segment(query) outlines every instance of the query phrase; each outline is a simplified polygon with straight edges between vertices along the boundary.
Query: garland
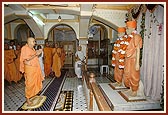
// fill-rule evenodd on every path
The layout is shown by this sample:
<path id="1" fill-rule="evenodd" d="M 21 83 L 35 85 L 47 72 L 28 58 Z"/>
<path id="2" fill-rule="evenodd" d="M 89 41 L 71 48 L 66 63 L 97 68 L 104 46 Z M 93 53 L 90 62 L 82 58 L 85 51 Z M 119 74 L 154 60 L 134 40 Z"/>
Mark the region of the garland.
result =
<path id="1" fill-rule="evenodd" d="M 118 64 L 119 68 L 119 69 L 123 69 L 124 68 L 125 58 L 125 54 L 127 47 L 128 46 L 131 39 L 132 39 L 133 35 L 127 35 L 129 36 L 126 35 L 122 37 L 117 39 L 114 45 L 114 48 L 112 52 L 112 62 L 111 62 L 114 67 L 116 66 L 116 61 L 118 61 L 119 65 Z M 118 55 L 118 58 L 117 56 L 118 59 L 116 59 L 116 55 Z"/>
<path id="2" fill-rule="evenodd" d="M 144 34 L 146 30 L 145 27 L 145 13 L 142 13 L 142 17 L 141 20 L 142 18 L 140 27 L 141 29 L 140 34 L 142 38 L 142 43 L 143 45 Z M 143 46 L 140 50 L 140 67 L 142 64 L 142 58 Z"/>
<path id="3" fill-rule="evenodd" d="M 112 66 L 116 66 L 115 59 L 116 61 L 116 55 L 118 51 L 120 48 L 120 38 L 118 38 L 114 44 L 113 50 L 112 53 L 112 60 L 111 64 L 112 62 Z"/>

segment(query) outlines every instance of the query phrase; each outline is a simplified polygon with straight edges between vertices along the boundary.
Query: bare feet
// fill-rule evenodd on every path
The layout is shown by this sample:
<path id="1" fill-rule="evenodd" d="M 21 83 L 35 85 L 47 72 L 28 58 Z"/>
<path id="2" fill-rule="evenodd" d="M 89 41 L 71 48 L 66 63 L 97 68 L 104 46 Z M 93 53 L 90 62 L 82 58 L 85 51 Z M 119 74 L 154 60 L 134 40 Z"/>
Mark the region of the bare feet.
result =
<path id="1" fill-rule="evenodd" d="M 125 90 L 124 93 L 127 93 L 129 96 L 132 91 L 130 90 L 132 89 L 127 89 L 129 90 Z"/>
<path id="2" fill-rule="evenodd" d="M 115 86 L 113 87 L 121 87 L 122 85 L 122 83 L 116 82 L 111 84 Z"/>
<path id="3" fill-rule="evenodd" d="M 27 105 L 30 106 L 33 104 L 28 97 L 26 100 L 27 101 Z"/>
<path id="4" fill-rule="evenodd" d="M 121 86 L 122 84 L 118 82 L 117 81 L 117 86 Z"/>
<path id="5" fill-rule="evenodd" d="M 133 97 L 137 96 L 137 92 L 136 91 L 132 91 L 131 96 Z"/>

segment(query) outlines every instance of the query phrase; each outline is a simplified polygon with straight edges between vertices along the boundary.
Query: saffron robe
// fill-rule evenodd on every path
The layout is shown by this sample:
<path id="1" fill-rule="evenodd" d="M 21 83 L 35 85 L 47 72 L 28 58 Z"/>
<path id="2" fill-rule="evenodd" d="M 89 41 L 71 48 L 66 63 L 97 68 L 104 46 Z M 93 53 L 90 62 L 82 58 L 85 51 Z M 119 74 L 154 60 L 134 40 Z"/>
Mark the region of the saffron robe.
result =
<path id="1" fill-rule="evenodd" d="M 39 92 L 42 88 L 42 82 L 44 79 L 40 66 L 39 59 L 38 61 L 38 56 L 37 56 L 30 60 L 28 65 L 26 64 L 24 64 L 24 60 L 29 59 L 31 59 L 29 58 L 36 54 L 35 50 L 30 48 L 27 44 L 21 48 L 20 65 L 20 70 L 23 74 L 24 72 L 25 82 L 25 94 L 26 98 L 30 98 L 34 96 L 39 93 Z"/>
<path id="2" fill-rule="evenodd" d="M 124 69 L 120 69 L 119 66 L 119 53 L 117 52 L 115 56 L 115 63 L 114 74 L 114 78 L 117 83 L 122 83 L 123 73 L 124 73 Z"/>
<path id="3" fill-rule="evenodd" d="M 136 35 L 138 34 L 134 35 L 132 39 L 131 39 L 129 44 L 126 50 L 125 62 L 124 75 L 124 83 L 126 87 L 130 87 L 132 90 L 133 91 L 137 91 L 139 86 L 140 76 L 140 70 L 136 70 L 135 68 L 137 56 L 136 51 L 137 48 L 142 48 L 142 37 L 141 39 L 140 35 Z"/>
<path id="4" fill-rule="evenodd" d="M 20 72 L 20 58 L 21 50 L 15 50 L 15 52 L 16 58 L 14 62 L 15 62 L 16 68 L 16 80 L 18 81 L 22 78 L 22 74 Z"/>
<path id="5" fill-rule="evenodd" d="M 49 76 L 50 72 L 51 72 L 52 60 L 52 48 L 48 47 L 46 47 L 43 49 L 44 53 L 44 70 L 45 76 Z"/>
<path id="6" fill-rule="evenodd" d="M 52 69 L 55 73 L 56 78 L 57 77 L 60 77 L 61 75 L 61 66 L 62 68 L 61 61 L 61 48 L 53 48 L 53 49 L 52 53 L 53 57 Z"/>
<path id="7" fill-rule="evenodd" d="M 14 62 L 14 60 L 16 57 L 15 52 L 14 54 L 14 50 L 4 50 L 4 80 L 5 78 L 8 82 L 12 82 L 11 81 L 17 82 L 16 75 L 16 66 Z"/>
<path id="8" fill-rule="evenodd" d="M 124 38 L 125 40 L 124 36 L 122 37 L 120 37 L 116 40 L 112 54 L 112 66 L 114 66 L 114 78 L 117 83 L 122 83 L 122 80 L 124 72 L 123 66 L 124 67 L 119 60 L 123 60 L 123 64 L 124 62 L 124 58 L 125 57 L 121 58 L 121 51 L 123 51 L 123 47 L 122 49 L 123 44 L 120 44 L 123 42 L 124 44 Z M 122 69 L 121 67 L 122 65 Z"/>

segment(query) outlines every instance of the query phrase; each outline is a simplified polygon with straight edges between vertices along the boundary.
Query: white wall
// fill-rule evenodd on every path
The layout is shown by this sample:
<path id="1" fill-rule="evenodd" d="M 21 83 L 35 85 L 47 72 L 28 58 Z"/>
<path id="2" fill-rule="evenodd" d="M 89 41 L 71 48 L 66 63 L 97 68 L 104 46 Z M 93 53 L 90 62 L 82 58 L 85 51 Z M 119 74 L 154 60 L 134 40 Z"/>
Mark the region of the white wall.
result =
<path id="1" fill-rule="evenodd" d="M 106 20 L 113 23 L 114 24 L 119 27 L 124 27 L 125 25 L 125 14 L 129 11 L 115 10 L 110 11 L 112 10 L 107 10 L 97 9 L 97 11 L 96 9 L 94 13 L 93 11 L 93 15 L 100 17 L 101 17 Z"/>
<path id="2" fill-rule="evenodd" d="M 62 22 L 59 24 L 66 24 L 70 26 L 74 29 L 75 32 L 78 40 L 79 37 L 79 23 L 77 22 L 64 22 L 66 23 Z M 51 28 L 56 25 L 60 23 L 45 23 L 44 30 L 44 39 L 47 39 L 48 34 Z"/>

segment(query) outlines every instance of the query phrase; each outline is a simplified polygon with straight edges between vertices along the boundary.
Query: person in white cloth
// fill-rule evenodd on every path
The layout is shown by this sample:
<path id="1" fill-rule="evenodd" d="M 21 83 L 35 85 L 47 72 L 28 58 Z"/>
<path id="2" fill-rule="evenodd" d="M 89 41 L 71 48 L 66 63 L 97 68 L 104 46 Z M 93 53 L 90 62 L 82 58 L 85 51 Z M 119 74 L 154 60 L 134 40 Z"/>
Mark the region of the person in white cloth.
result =
<path id="1" fill-rule="evenodd" d="M 41 50 L 42 51 L 40 55 L 38 57 L 40 64 L 40 65 L 42 72 L 43 77 L 45 77 L 44 67 L 43 56 L 44 58 L 43 46 L 41 45 L 37 45 L 37 50 Z"/>
<path id="2" fill-rule="evenodd" d="M 75 54 L 75 74 L 76 74 L 78 78 L 82 78 L 82 64 L 85 58 L 84 54 L 82 50 L 82 47 L 80 46 L 78 46 L 78 49 L 76 53 Z"/>

